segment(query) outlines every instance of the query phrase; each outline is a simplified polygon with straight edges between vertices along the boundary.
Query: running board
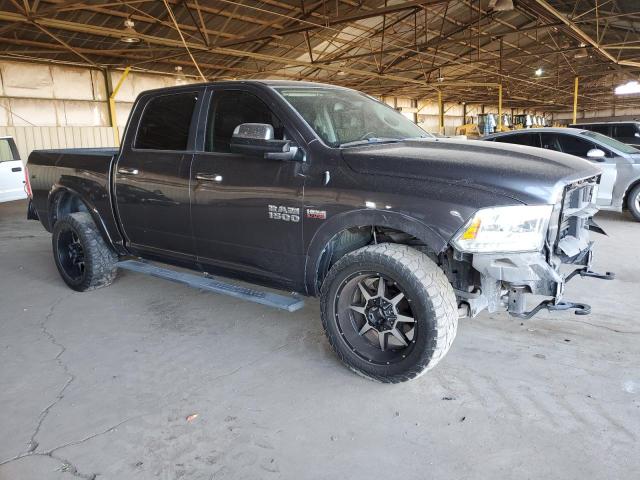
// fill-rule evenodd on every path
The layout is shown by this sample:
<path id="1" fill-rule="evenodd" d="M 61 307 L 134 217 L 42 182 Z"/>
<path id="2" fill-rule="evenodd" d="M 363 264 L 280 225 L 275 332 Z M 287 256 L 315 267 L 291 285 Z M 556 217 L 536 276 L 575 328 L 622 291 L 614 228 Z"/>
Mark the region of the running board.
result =
<path id="1" fill-rule="evenodd" d="M 119 268 L 169 280 L 196 288 L 234 297 L 260 304 L 292 312 L 299 310 L 304 306 L 304 300 L 294 295 L 288 296 L 260 291 L 224 282 L 212 277 L 182 272 L 137 260 L 125 260 L 117 263 Z"/>

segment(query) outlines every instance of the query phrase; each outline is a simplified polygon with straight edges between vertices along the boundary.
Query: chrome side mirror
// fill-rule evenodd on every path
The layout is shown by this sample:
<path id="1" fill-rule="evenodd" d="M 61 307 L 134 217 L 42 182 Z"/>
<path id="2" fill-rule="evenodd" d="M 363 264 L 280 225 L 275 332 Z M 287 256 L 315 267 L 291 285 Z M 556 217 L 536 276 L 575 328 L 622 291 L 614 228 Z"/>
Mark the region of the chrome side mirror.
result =
<path id="1" fill-rule="evenodd" d="M 234 139 L 245 139 L 266 140 L 270 140 L 274 139 L 274 129 L 272 125 L 259 123 L 244 123 L 237 126 L 234 130 L 232 135 Z"/>
<path id="2" fill-rule="evenodd" d="M 592 148 L 594 149 L 590 149 L 587 153 L 587 157 L 591 159 L 597 160 L 602 159 L 606 156 L 605 152 L 603 150 L 596 148 Z"/>

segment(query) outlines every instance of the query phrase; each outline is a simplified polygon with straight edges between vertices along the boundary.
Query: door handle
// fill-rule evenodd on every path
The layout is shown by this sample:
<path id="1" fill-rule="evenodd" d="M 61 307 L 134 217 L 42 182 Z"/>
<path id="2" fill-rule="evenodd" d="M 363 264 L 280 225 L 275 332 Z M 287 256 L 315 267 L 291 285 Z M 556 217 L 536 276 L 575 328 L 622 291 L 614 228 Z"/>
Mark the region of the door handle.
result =
<path id="1" fill-rule="evenodd" d="M 14 167 L 10 170 L 13 172 L 18 172 L 22 171 L 22 168 L 20 167 Z"/>
<path id="2" fill-rule="evenodd" d="M 218 174 L 196 173 L 195 178 L 198 180 L 202 181 L 217 182 L 221 182 L 223 178 L 222 176 Z"/>
<path id="3" fill-rule="evenodd" d="M 134 168 L 133 168 L 122 167 L 118 168 L 118 173 L 126 175 L 137 175 L 139 174 L 139 170 Z"/>

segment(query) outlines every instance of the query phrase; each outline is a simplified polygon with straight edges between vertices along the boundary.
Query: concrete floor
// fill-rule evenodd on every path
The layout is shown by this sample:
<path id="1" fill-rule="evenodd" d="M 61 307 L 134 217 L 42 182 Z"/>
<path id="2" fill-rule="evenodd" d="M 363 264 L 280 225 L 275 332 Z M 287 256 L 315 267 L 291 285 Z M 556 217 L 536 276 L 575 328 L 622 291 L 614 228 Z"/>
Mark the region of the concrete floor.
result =
<path id="1" fill-rule="evenodd" d="M 578 278 L 568 285 L 567 299 L 591 302 L 594 314 L 581 318 L 570 313 L 544 314 L 523 324 L 501 313 L 462 321 L 452 350 L 435 370 L 415 381 L 399 385 L 380 385 L 353 375 L 337 361 L 323 335 L 316 300 L 309 300 L 304 310 L 290 314 L 131 273 L 123 273 L 111 287 L 88 293 L 74 293 L 61 282 L 52 259 L 49 236 L 37 222 L 26 222 L 24 201 L 0 206 L 0 479 L 69 479 L 74 477 L 108 479 L 328 478 L 452 478 L 461 479 L 502 478 L 623 479 L 640 478 L 640 326 L 637 319 L 640 308 L 640 225 L 621 215 L 600 213 L 598 219 L 611 237 L 597 236 L 595 268 L 616 271 L 618 279 L 612 282 Z"/>

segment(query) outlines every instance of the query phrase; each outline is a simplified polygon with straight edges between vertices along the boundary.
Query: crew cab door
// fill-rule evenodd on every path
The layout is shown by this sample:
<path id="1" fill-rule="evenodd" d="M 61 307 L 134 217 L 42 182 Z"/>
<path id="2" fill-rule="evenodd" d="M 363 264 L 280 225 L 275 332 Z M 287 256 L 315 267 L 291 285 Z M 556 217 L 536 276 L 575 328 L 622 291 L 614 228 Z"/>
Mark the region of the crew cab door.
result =
<path id="1" fill-rule="evenodd" d="M 14 142 L 12 138 L 0 138 L 0 202 L 16 200 L 26 198 L 24 186 L 24 167 L 20 159 Z"/>
<path id="2" fill-rule="evenodd" d="M 292 287 L 303 278 L 302 225 L 303 189 L 302 162 L 290 160 L 268 160 L 263 156 L 231 153 L 230 142 L 235 127 L 244 123 L 260 123 L 273 125 L 276 139 L 286 137 L 291 140 L 292 129 L 283 123 L 284 115 L 273 101 L 263 97 L 259 89 L 244 87 L 213 87 L 209 90 L 201 119 L 202 151 L 195 153 L 191 171 L 192 224 L 198 260 L 206 271 L 222 271 L 252 280 L 283 287 Z M 269 215 L 275 211 L 281 215 Z"/>
<path id="3" fill-rule="evenodd" d="M 602 176 L 598 191 L 597 205 L 606 206 L 611 205 L 613 196 L 613 191 L 617 175 L 617 163 L 619 158 L 609 150 L 585 138 L 580 138 L 574 135 L 549 133 L 541 133 L 542 147 L 557 150 L 562 152 L 580 157 L 593 163 L 602 169 Z M 588 157 L 587 152 L 593 149 L 599 149 L 605 151 L 606 157 L 596 160 Z"/>
<path id="4" fill-rule="evenodd" d="M 195 262 L 195 253 L 190 221 L 190 200 L 189 196 L 190 168 L 194 149 L 195 129 L 190 126 L 196 124 L 198 107 L 204 88 L 170 92 L 165 94 L 154 92 L 140 98 L 132 115 L 123 146 L 115 167 L 115 196 L 119 218 L 131 252 L 145 256 L 156 255 L 164 259 L 168 257 Z"/>

